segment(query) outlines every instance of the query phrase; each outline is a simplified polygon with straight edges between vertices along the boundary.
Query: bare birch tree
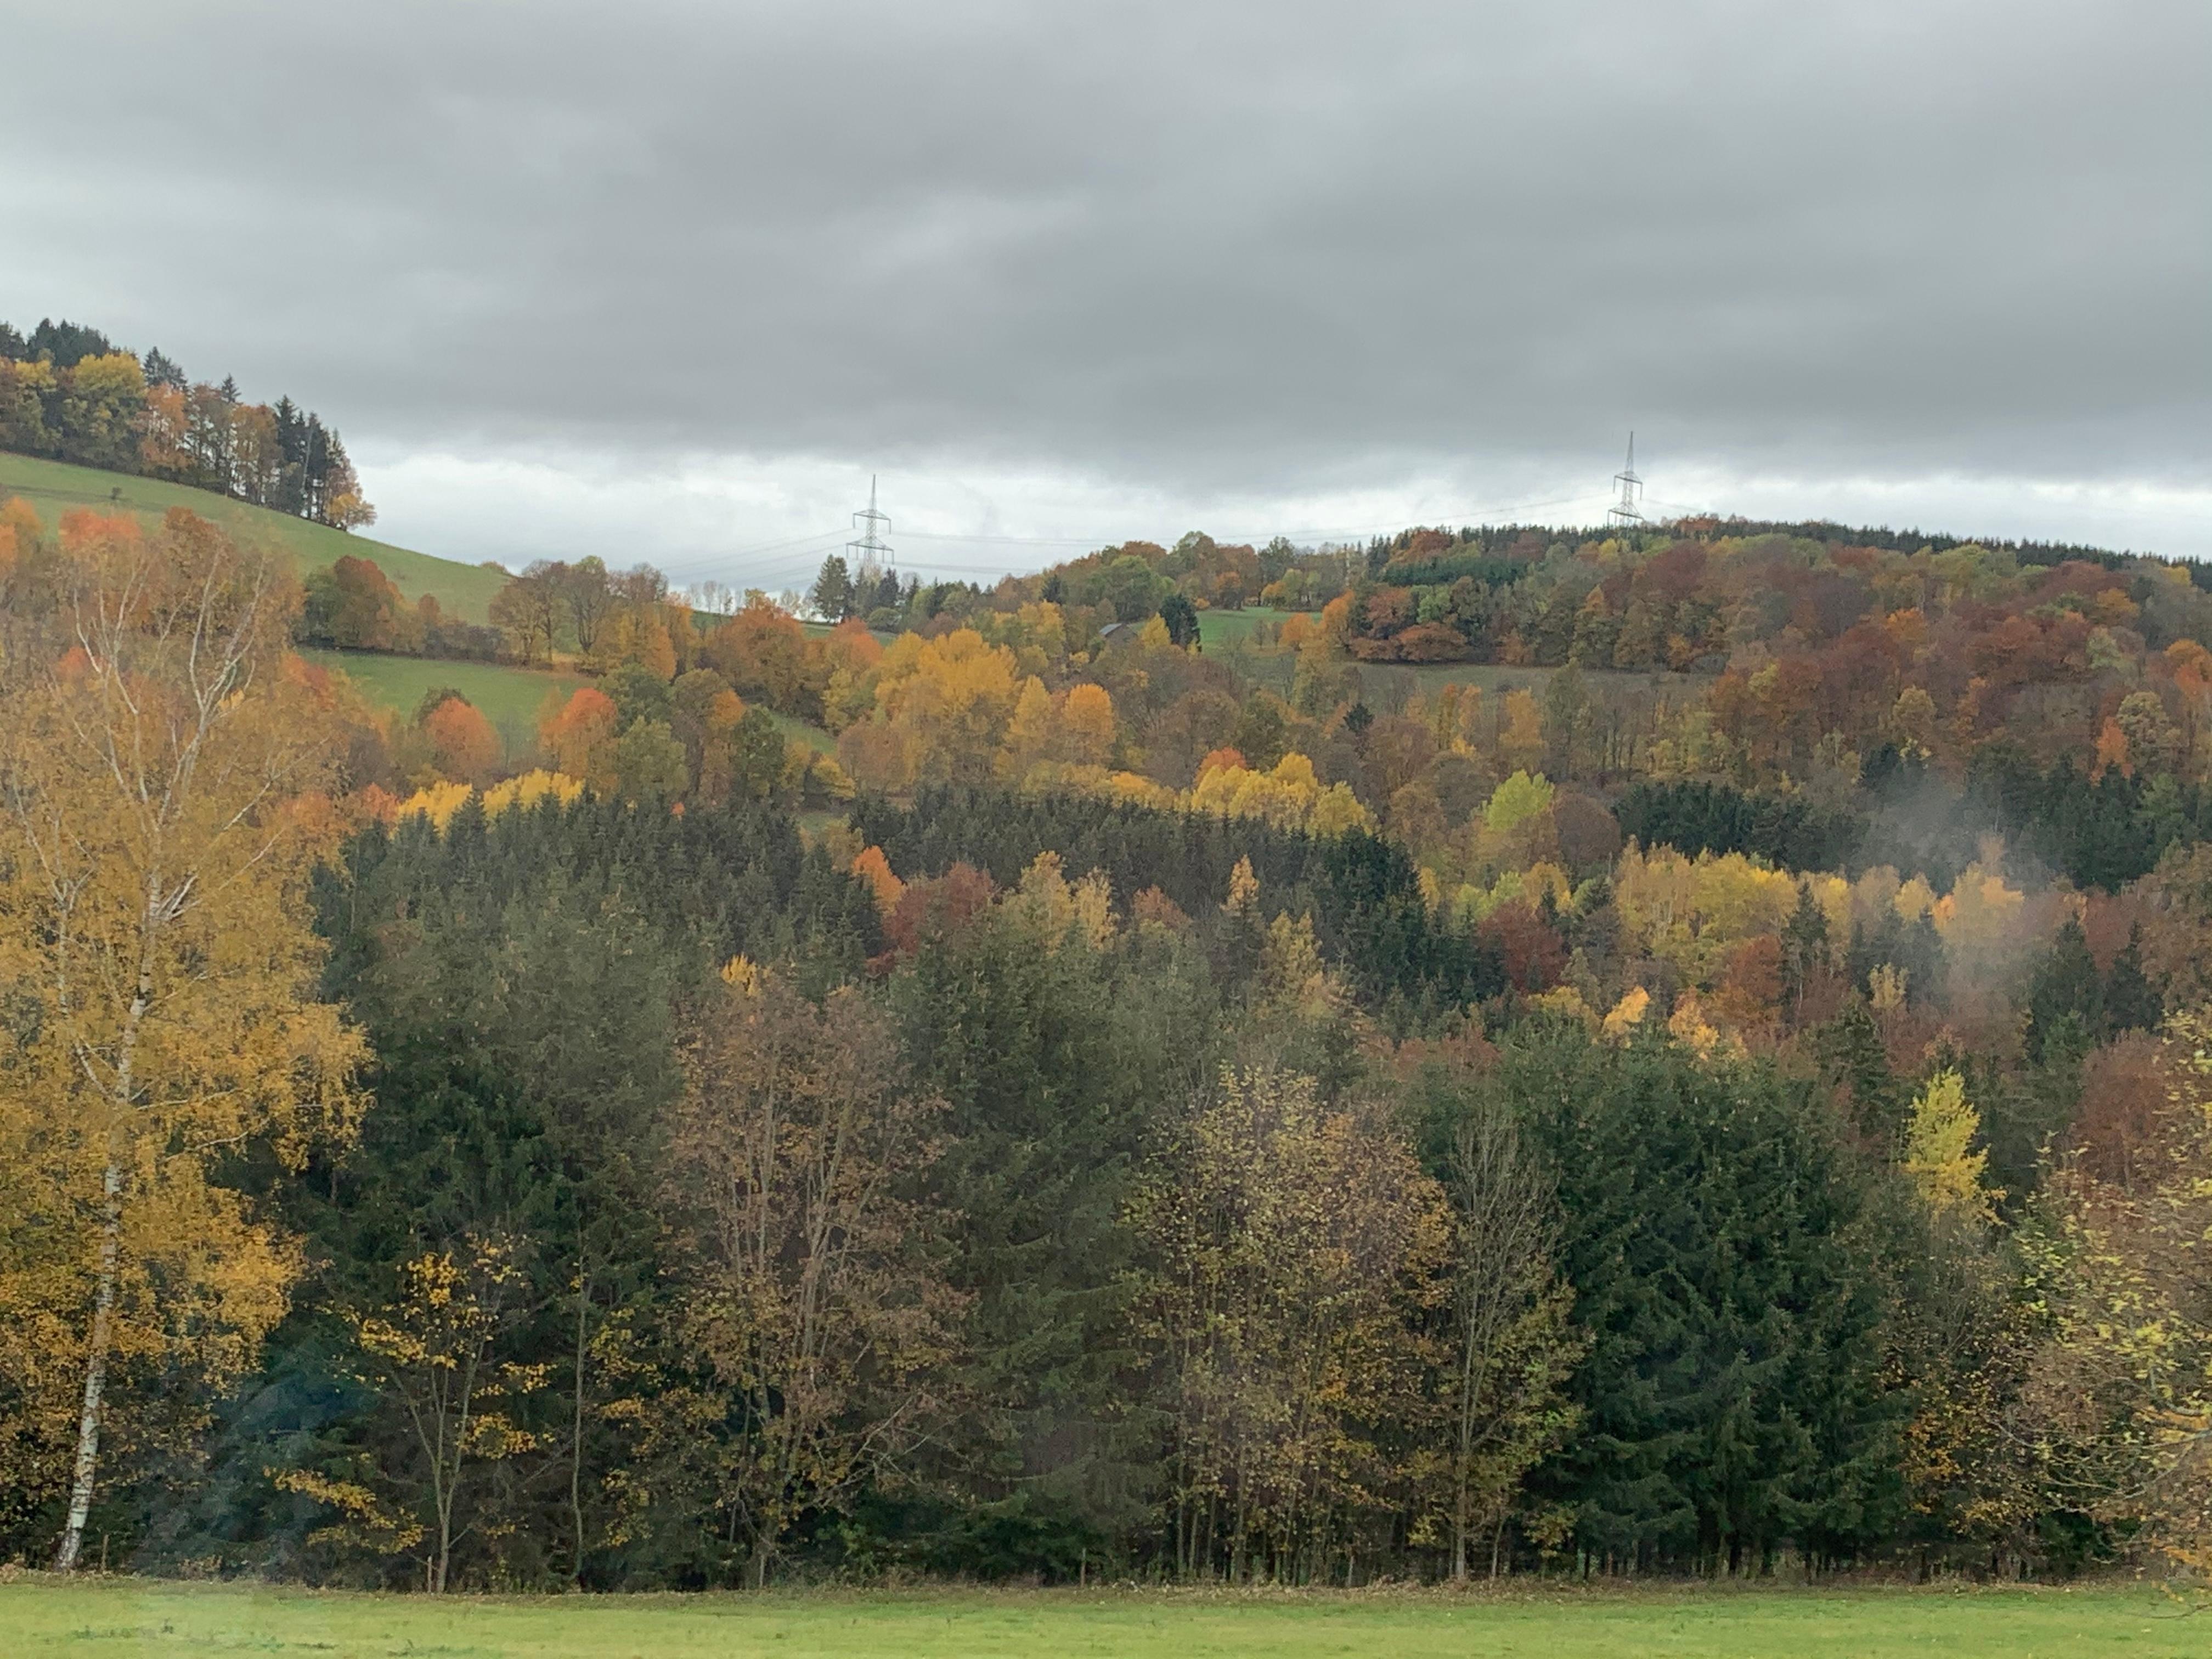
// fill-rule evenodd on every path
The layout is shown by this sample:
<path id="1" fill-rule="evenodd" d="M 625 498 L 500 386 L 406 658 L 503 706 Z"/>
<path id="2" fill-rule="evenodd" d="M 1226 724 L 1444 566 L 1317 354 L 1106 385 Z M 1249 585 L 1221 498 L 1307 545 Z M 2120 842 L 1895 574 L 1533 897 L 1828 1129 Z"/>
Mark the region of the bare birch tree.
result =
<path id="1" fill-rule="evenodd" d="M 694 1215 L 700 1266 L 690 1323 L 692 1337 L 738 1406 L 749 1445 L 726 1463 L 725 1498 L 747 1544 L 746 1582 L 762 1588 L 789 1528 L 804 1509 L 836 1507 L 864 1478 L 892 1464 L 927 1422 L 958 1303 L 930 1262 L 927 1241 L 944 1219 L 908 1195 L 905 1182 L 937 1156 L 933 1139 L 944 1107 L 906 1087 L 888 1021 L 856 991 L 839 990 L 818 1008 L 781 980 L 733 963 L 728 1001 L 713 1010 L 689 1048 L 689 1085 L 673 1136 L 672 1188 Z"/>
<path id="2" fill-rule="evenodd" d="M 1565 1324 L 1570 1294 L 1556 1279 L 1550 1258 L 1556 1242 L 1553 1192 L 1539 1160 L 1524 1140 L 1509 1103 L 1483 1091 L 1470 1100 L 1453 1137 L 1448 1184 L 1456 1217 L 1451 1298 L 1456 1352 L 1449 1393 L 1452 1415 L 1449 1524 L 1452 1578 L 1468 1577 L 1470 1543 L 1482 1532 L 1492 1538 L 1492 1575 L 1497 1572 L 1497 1540 L 1525 1474 L 1573 1427 L 1573 1413 L 1559 1393 L 1583 1346 Z"/>

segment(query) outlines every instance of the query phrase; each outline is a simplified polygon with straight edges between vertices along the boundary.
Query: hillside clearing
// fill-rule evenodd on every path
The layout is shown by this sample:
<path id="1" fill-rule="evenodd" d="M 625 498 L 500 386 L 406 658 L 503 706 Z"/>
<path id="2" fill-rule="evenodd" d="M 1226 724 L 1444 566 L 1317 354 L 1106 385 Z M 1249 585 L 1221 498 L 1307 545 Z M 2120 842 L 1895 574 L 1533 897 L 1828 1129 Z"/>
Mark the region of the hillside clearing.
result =
<path id="1" fill-rule="evenodd" d="M 1932 1652 L 2025 1659 L 2201 1654 L 2204 1631 L 2143 1590 L 1815 1590 L 1689 1587 L 1578 1592 L 1302 1594 L 1121 1591 L 772 1592 L 767 1595 L 444 1598 L 46 1578 L 0 1585 L 0 1622 L 20 1659 L 310 1650 L 342 1658 L 398 1653 L 465 1654 L 504 1659 L 697 1658 L 774 1654 L 783 1659 L 1054 1655 L 1076 1659 L 1186 1659 L 1192 1656 L 1310 1659 L 1346 1653 L 1482 1659 L 1500 1656 L 1623 1659 L 1881 1659 Z"/>
<path id="2" fill-rule="evenodd" d="M 531 754 L 549 697 L 566 698 L 578 688 L 592 683 L 589 677 L 561 670 L 304 647 L 299 654 L 313 664 L 345 672 L 372 705 L 411 714 L 425 695 L 434 688 L 450 686 L 484 714 L 501 734 L 512 764 Z M 824 729 L 771 709 L 769 715 L 787 739 L 798 739 L 822 754 L 835 754 L 836 740 Z"/>
<path id="3" fill-rule="evenodd" d="M 1200 635 L 1202 645 L 1210 646 L 1248 639 L 1262 623 L 1278 629 L 1293 615 L 1309 614 L 1255 606 L 1238 610 L 1211 609 L 1199 611 Z"/>
<path id="4" fill-rule="evenodd" d="M 502 665 L 309 647 L 300 654 L 312 664 L 343 672 L 372 704 L 410 715 L 426 693 L 436 687 L 452 687 L 479 709 L 500 732 L 512 762 L 527 756 L 537 743 L 538 722 L 550 697 L 565 698 L 588 680 L 579 674 Z"/>
<path id="5" fill-rule="evenodd" d="M 432 593 L 448 614 L 471 623 L 485 623 L 489 602 L 507 580 L 505 573 L 416 552 L 188 486 L 0 452 L 0 501 L 16 495 L 27 500 L 50 527 L 69 509 L 126 510 L 145 521 L 156 520 L 172 507 L 181 506 L 216 524 L 240 541 L 273 543 L 292 556 L 302 574 L 327 567 L 347 554 L 374 561 L 410 600 Z"/>
<path id="6" fill-rule="evenodd" d="M 795 717 L 769 709 L 770 717 L 787 740 L 795 739 L 805 744 L 820 754 L 834 756 L 836 751 L 836 739 L 823 728 L 811 725 Z"/>

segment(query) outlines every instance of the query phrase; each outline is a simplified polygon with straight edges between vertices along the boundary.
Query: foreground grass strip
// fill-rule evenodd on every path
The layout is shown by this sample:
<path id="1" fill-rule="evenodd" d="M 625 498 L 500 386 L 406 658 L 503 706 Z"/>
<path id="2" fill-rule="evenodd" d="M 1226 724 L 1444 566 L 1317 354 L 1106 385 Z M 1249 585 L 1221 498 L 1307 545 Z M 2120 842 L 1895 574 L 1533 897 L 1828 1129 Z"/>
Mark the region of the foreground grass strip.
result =
<path id="1" fill-rule="evenodd" d="M 1328 1593 L 921 1591 L 570 1597 L 382 1596 L 259 1588 L 27 1577 L 0 1584 L 0 1650 L 11 1659 L 263 1653 L 337 1656 L 468 1656 L 470 1659 L 854 1659 L 1051 1655 L 1056 1659 L 1300 1659 L 1352 1654 L 1468 1658 L 1885 1659 L 1893 1655 L 2057 1659 L 2203 1654 L 2212 1650 L 2212 1618 L 2179 1619 L 2154 1592 L 2132 1589 L 1856 1590 L 1664 1589 L 1633 1591 Z"/>

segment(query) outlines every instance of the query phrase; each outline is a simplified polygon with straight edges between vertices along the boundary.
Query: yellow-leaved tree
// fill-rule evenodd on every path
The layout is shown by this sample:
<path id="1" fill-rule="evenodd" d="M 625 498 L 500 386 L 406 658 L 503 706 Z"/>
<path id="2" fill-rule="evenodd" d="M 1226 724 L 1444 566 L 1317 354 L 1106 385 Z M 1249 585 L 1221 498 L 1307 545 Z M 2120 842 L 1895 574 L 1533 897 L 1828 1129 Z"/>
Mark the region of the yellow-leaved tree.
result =
<path id="1" fill-rule="evenodd" d="M 1991 1220 L 1994 1194 L 1982 1184 L 1987 1152 L 1971 1150 L 1981 1127 L 1978 1113 L 1966 1098 L 1964 1078 L 1954 1068 L 1937 1073 L 1913 1103 L 1907 1128 L 1903 1167 L 1936 1214 L 1979 1221 Z"/>
<path id="2" fill-rule="evenodd" d="M 1131 1195 L 1127 1215 L 1152 1264 L 1136 1288 L 1135 1328 L 1164 1371 L 1172 1482 L 1167 1493 L 1179 1577 L 1206 1577 L 1224 1567 L 1233 1583 L 1267 1575 L 1302 1583 L 1314 1575 L 1332 1528 L 1372 1517 L 1386 1483 L 1384 1447 L 1436 1434 L 1435 1407 L 1421 1396 L 1419 1378 L 1447 1360 L 1423 1333 L 1446 1293 L 1453 1218 L 1444 1194 L 1383 1112 L 1329 1104 L 1309 1076 L 1262 1070 L 1224 1073 L 1215 1097 L 1199 1104 Z"/>
<path id="3" fill-rule="evenodd" d="M 314 860 L 341 827 L 321 792 L 336 752 L 342 713 L 285 648 L 295 585 L 272 558 L 237 549 L 211 525 L 178 509 L 151 535 L 130 519 L 71 514 L 41 586 L 14 593 L 0 732 L 0 1002 L 12 1009 L 13 1047 L 0 1084 L 0 1403 L 13 1503 L 67 1501 L 56 1566 L 76 1565 L 96 1493 L 105 1433 L 110 1455 L 152 1443 L 180 1375 L 216 1389 L 250 1369 L 300 1267 L 295 1248 L 223 1174 L 226 1160 L 255 1153 L 296 1168 L 314 1139 L 349 1125 L 359 1040 L 314 994 L 322 951 L 309 926 L 303 886 Z"/>
<path id="4" fill-rule="evenodd" d="M 2054 1170 L 2045 1199 L 2047 1225 L 2022 1233 L 2029 1289 L 2043 1338 L 2021 1397 L 2021 1417 L 2031 1438 L 2045 1490 L 2166 1557 L 2200 1610 L 2212 1585 L 2212 1297 L 2208 1297 L 2204 1241 L 2212 1237 L 2212 1010 L 2177 1014 L 2166 1026 L 2155 1065 L 2168 1097 L 2124 1180 L 2091 1158 L 2067 1158 Z"/>

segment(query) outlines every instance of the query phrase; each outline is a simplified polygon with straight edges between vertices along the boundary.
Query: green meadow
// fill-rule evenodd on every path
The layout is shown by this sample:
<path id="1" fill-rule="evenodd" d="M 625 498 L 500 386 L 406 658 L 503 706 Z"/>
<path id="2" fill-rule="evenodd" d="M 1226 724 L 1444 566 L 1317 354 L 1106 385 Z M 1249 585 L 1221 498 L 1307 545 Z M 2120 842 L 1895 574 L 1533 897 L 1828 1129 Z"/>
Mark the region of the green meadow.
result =
<path id="1" fill-rule="evenodd" d="M 2142 1589 L 1817 1589 L 1686 1586 L 1637 1589 L 1317 1592 L 923 1590 L 536 1597 L 384 1595 L 92 1579 L 72 1583 L 30 1576 L 0 1584 L 0 1649 L 15 1659 L 136 1659 L 139 1656 L 308 1653 L 344 1659 L 377 1656 L 468 1656 L 471 1659 L 1312 1659 L 1351 1654 L 1422 1659 L 1889 1659 L 1942 1654 L 1950 1659 L 2086 1659 L 2202 1655 L 2212 1645 L 2212 1617 L 2182 1617 L 2155 1592 Z"/>
<path id="2" fill-rule="evenodd" d="M 371 704 L 410 715 L 429 690 L 447 686 L 459 692 L 489 719 L 506 743 L 510 760 L 519 763 L 536 744 L 538 723 L 550 698 L 565 699 L 579 686 L 592 683 L 586 676 L 568 672 L 495 664 L 304 647 L 300 654 L 313 664 L 344 672 Z M 768 711 L 785 738 L 799 740 L 822 753 L 835 753 L 836 741 L 825 730 L 783 714 Z"/>
<path id="3" fill-rule="evenodd" d="M 1295 612 L 1255 606 L 1239 610 L 1210 609 L 1199 612 L 1200 644 L 1208 647 L 1247 640 L 1263 623 L 1277 629 Z"/>
<path id="4" fill-rule="evenodd" d="M 512 757 L 526 755 L 536 742 L 538 720 L 550 696 L 563 699 L 588 681 L 579 674 L 482 662 L 463 661 L 308 647 L 300 653 L 309 662 L 344 672 L 371 704 L 410 714 L 431 689 L 452 687 L 479 709 L 500 732 Z"/>
<path id="5" fill-rule="evenodd" d="M 157 521 L 171 507 L 182 506 L 227 530 L 234 538 L 281 547 L 293 557 L 302 574 L 327 567 L 346 554 L 374 560 L 410 600 L 431 592 L 447 613 L 475 623 L 486 622 L 489 602 L 507 580 L 505 573 L 428 556 L 186 486 L 0 452 L 0 501 L 18 495 L 30 502 L 50 527 L 71 508 L 88 507 L 104 512 L 127 510 L 144 521 Z"/>

